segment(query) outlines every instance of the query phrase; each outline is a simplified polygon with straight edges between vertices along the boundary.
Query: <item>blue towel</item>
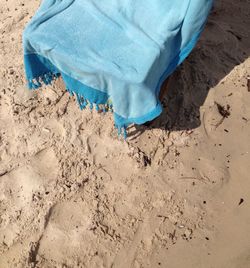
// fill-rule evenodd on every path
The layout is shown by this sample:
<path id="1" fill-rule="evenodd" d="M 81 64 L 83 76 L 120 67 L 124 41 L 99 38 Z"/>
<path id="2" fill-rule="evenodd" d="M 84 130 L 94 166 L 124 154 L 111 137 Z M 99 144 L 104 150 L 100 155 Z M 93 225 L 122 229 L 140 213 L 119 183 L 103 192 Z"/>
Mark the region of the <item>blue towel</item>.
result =
<path id="1" fill-rule="evenodd" d="M 38 10 L 27 26 L 23 34 L 24 64 L 29 88 L 37 90 L 43 83 L 48 84 L 59 76 L 63 78 L 67 90 L 76 96 L 82 110 L 88 105 L 92 108 L 94 104 L 97 109 L 105 105 L 112 106 L 116 127 L 120 130 L 133 123 L 142 124 L 155 118 L 160 115 L 162 108 L 159 98 L 160 87 L 164 81 L 188 55 L 194 47 L 203 29 L 214 0 L 90 0 L 43 0 Z"/>

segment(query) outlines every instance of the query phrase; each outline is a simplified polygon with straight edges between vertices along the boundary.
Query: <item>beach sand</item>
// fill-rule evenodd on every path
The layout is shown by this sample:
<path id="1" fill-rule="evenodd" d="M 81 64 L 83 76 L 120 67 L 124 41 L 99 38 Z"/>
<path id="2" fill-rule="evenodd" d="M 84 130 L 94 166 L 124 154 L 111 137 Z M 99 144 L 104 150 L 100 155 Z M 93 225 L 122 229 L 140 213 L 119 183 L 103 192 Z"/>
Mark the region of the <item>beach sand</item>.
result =
<path id="1" fill-rule="evenodd" d="M 154 268 L 158 267 L 177 268 L 250 268 L 250 90 L 247 86 L 247 78 L 250 74 L 250 5 L 248 0 L 217 0 L 201 39 L 193 52 L 172 76 L 169 90 L 164 100 L 164 113 L 148 127 L 142 126 L 131 126 L 128 140 L 119 139 L 113 125 L 112 113 L 100 114 L 88 110 L 80 111 L 74 98 L 69 96 L 59 81 L 49 87 L 36 91 L 26 90 L 22 54 L 22 31 L 39 5 L 39 0 L 1 0 L 0 7 L 0 268 L 19 267 L 70 267 Z"/>

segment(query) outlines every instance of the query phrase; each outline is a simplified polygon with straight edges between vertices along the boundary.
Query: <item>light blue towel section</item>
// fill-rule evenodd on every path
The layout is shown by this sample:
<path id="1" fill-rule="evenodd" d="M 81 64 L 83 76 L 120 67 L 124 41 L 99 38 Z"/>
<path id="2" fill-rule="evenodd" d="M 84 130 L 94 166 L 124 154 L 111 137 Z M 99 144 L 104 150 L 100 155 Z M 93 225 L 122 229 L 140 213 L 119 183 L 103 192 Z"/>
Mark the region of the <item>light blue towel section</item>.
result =
<path id="1" fill-rule="evenodd" d="M 98 110 L 100 105 L 112 102 L 116 127 L 122 129 L 133 123 L 142 124 L 155 118 L 161 113 L 162 108 L 158 97 L 161 85 L 164 81 L 188 55 L 195 45 L 203 29 L 213 2 L 213 0 L 98 0 L 43 0 L 42 4 L 26 28 L 23 35 L 24 57 L 25 68 L 29 87 L 35 89 L 40 87 L 43 83 L 47 84 L 57 77 L 61 75 L 69 92 L 76 95 L 81 108 L 95 104 Z"/>

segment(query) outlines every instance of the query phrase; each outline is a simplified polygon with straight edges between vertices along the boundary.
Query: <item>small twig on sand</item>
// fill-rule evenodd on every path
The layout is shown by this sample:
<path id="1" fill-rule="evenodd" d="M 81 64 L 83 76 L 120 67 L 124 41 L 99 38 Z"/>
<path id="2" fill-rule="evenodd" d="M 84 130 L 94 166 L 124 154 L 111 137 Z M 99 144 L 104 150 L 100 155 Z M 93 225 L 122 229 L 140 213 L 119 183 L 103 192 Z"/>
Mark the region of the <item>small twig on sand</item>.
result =
<path id="1" fill-rule="evenodd" d="M 201 178 L 191 177 L 181 177 L 178 179 L 185 180 L 196 180 L 200 181 L 204 183 L 205 183 L 207 182 L 203 179 L 205 178 L 199 177 Z"/>
<path id="2" fill-rule="evenodd" d="M 218 103 L 216 102 L 215 102 L 217 106 L 218 110 L 222 117 L 227 118 L 230 116 L 230 112 L 229 109 L 230 111 L 230 106 L 228 105 L 227 104 L 226 108 Z"/>
<path id="3" fill-rule="evenodd" d="M 5 175 L 9 172 L 6 170 L 2 172 L 0 172 L 0 177 Z"/>
<path id="4" fill-rule="evenodd" d="M 226 108 L 220 104 L 216 102 L 214 103 L 217 105 L 218 111 L 222 117 L 222 118 L 215 126 L 216 128 L 222 124 L 224 120 L 224 119 L 229 117 L 231 113 L 230 112 L 230 106 L 228 105 L 227 104 Z"/>

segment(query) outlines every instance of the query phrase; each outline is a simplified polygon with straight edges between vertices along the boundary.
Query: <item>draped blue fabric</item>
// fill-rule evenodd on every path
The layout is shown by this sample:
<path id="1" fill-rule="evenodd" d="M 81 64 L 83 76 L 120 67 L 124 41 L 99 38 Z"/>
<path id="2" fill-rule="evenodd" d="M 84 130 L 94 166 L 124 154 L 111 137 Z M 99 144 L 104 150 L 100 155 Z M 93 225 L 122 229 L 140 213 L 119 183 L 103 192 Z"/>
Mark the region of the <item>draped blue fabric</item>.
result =
<path id="1" fill-rule="evenodd" d="M 123 128 L 132 123 L 142 124 L 155 118 L 161 113 L 162 108 L 158 98 L 161 85 L 164 81 L 188 55 L 195 45 L 203 29 L 212 5 L 213 0 L 82 0 L 43 0 L 38 10 L 25 29 L 23 36 L 24 58 L 25 69 L 29 87 L 34 89 L 40 87 L 43 83 L 47 84 L 57 77 L 61 75 L 69 91 L 77 96 L 81 109 L 90 104 L 94 104 L 98 107 L 102 104 L 112 103 L 112 108 L 114 112 L 115 123 L 118 128 Z"/>

